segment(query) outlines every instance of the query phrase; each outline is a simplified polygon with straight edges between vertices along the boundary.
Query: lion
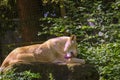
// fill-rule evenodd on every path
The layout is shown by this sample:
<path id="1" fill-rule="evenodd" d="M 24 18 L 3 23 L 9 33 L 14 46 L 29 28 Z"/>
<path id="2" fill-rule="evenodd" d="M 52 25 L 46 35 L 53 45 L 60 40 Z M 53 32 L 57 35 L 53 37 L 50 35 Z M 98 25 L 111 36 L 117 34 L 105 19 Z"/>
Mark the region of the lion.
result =
<path id="1" fill-rule="evenodd" d="M 37 44 L 28 46 L 19 47 L 15 49 L 11 52 L 9 54 L 5 59 L 2 64 L 1 67 L 1 69 L 3 69 L 11 65 L 18 63 L 24 63 L 39 62 L 57 63 L 66 63 L 64 64 L 74 63 L 85 64 L 85 60 L 76 58 L 77 54 L 77 47 L 76 36 L 74 35 L 70 36 L 66 36 L 58 37 L 50 39 L 45 42 L 41 44 Z"/>

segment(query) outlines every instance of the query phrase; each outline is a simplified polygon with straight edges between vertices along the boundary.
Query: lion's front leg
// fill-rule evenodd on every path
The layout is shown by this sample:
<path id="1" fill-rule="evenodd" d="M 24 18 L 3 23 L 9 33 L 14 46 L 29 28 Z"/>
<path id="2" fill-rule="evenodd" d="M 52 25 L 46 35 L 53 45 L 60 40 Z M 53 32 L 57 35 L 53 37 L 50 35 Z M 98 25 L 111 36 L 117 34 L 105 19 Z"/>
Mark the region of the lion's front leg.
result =
<path id="1" fill-rule="evenodd" d="M 55 59 L 52 63 L 53 63 L 61 65 L 66 65 L 67 64 L 65 59 L 61 58 L 59 58 Z"/>
<path id="2" fill-rule="evenodd" d="M 71 59 L 68 59 L 67 63 L 71 63 L 72 65 L 72 63 L 75 64 L 85 64 L 85 60 L 83 59 L 73 58 L 69 58 Z"/>

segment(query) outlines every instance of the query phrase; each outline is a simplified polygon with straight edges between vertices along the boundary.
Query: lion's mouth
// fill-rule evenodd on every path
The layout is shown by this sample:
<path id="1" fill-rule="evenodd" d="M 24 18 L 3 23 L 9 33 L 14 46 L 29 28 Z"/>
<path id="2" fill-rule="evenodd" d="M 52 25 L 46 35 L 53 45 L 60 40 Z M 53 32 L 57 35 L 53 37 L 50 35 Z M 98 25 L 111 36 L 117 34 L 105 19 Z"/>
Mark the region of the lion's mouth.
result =
<path id="1" fill-rule="evenodd" d="M 66 53 L 64 57 L 65 59 L 69 59 L 75 57 L 73 53 L 74 52 L 69 52 L 71 53 Z"/>

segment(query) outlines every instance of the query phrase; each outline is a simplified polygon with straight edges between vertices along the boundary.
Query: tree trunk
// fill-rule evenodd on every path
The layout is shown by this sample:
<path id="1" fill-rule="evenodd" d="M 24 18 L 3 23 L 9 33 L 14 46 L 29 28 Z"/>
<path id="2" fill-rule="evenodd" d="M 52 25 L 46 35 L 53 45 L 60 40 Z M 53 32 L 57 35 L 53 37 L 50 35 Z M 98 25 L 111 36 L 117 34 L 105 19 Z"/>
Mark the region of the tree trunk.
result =
<path id="1" fill-rule="evenodd" d="M 1 41 L 2 43 L 1 39 L 2 39 L 0 36 L 0 65 L 1 65 L 3 59 L 2 48 L 2 44 Z M 0 33 L 1 31 L 2 30 L 1 25 L 1 21 L 0 23 Z M 1 37 L 2 35 L 2 34 L 1 32 L 0 34 Z"/>
<path id="2" fill-rule="evenodd" d="M 65 18 L 63 17 L 67 15 L 66 14 L 64 3 L 62 0 L 60 3 L 60 9 L 61 17 Z"/>
<path id="3" fill-rule="evenodd" d="M 21 33 L 23 41 L 29 42 L 34 41 L 37 39 L 37 35 L 39 26 L 39 21 L 38 21 L 40 17 L 40 11 L 41 13 L 40 8 L 40 1 L 42 0 L 17 0 L 18 10 L 20 20 L 21 24 L 20 22 L 21 28 Z"/>
<path id="4" fill-rule="evenodd" d="M 1 42 L 1 38 L 0 41 L 0 66 L 3 60 L 2 48 L 1 44 L 2 46 Z"/>

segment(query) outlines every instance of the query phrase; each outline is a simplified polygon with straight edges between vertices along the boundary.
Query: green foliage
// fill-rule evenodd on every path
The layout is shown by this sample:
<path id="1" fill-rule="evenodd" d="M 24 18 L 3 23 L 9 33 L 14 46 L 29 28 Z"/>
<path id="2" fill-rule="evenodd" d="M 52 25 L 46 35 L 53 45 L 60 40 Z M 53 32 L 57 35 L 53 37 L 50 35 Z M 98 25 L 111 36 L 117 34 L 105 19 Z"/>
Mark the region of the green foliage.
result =
<path id="1" fill-rule="evenodd" d="M 46 32 L 40 32 L 40 34 L 50 34 L 58 36 L 75 34 L 77 35 L 78 43 L 79 43 L 78 47 L 79 53 L 78 57 L 86 59 L 87 63 L 94 64 L 98 70 L 100 74 L 100 80 L 119 80 L 120 78 L 120 55 L 120 27 L 119 21 L 120 22 L 119 16 L 120 18 L 120 1 L 118 0 L 114 0 L 109 1 L 103 0 L 95 1 L 89 0 L 80 0 L 74 1 L 68 0 L 64 2 L 66 10 L 66 16 L 63 18 L 48 18 L 40 19 L 47 22 L 48 25 L 49 23 L 51 27 L 44 27 L 44 31 Z"/>
<path id="2" fill-rule="evenodd" d="M 43 31 L 44 32 L 40 32 L 39 35 L 46 34 L 50 34 L 58 36 L 65 35 L 75 34 L 81 39 L 84 41 L 93 41 L 98 43 L 109 42 L 113 42 L 117 40 L 119 40 L 120 37 L 119 32 L 120 34 L 119 26 L 120 26 L 118 17 L 120 17 L 119 15 L 119 11 L 116 11 L 116 7 L 115 4 L 119 4 L 119 1 L 108 3 L 110 6 L 109 8 L 105 8 L 108 6 L 101 1 L 84 1 L 84 0 L 79 2 L 71 1 L 69 1 L 71 0 L 63 2 L 67 5 L 65 5 L 67 12 L 66 11 L 66 16 L 63 18 L 46 18 L 39 20 L 41 21 L 45 21 L 52 27 L 48 27 L 48 25 L 45 27 L 43 23 L 41 26 L 44 26 Z M 117 6 L 117 10 L 118 8 L 120 6 Z"/>
<path id="3" fill-rule="evenodd" d="M 55 80 L 52 73 L 49 73 L 49 80 Z"/>
<path id="4" fill-rule="evenodd" d="M 29 80 L 36 79 L 41 77 L 39 73 L 33 73 L 29 71 L 19 72 L 20 73 L 16 72 L 13 72 L 16 70 L 9 70 L 11 71 L 7 71 L 6 73 L 0 75 L 0 80 Z"/>
<path id="5" fill-rule="evenodd" d="M 100 80 L 119 80 L 120 78 L 120 71 L 119 73 L 120 69 L 120 52 L 119 54 L 120 50 L 120 43 L 110 43 L 106 44 L 101 44 L 98 46 L 97 47 L 84 45 L 84 48 L 83 45 L 79 45 L 80 53 L 89 63 L 96 65 L 96 68 L 98 68 L 101 78 Z"/>
<path id="6" fill-rule="evenodd" d="M 18 26 L 16 24 L 18 15 L 17 12 L 17 6 L 16 8 L 17 4 L 16 6 L 16 0 L 0 0 L 0 35 L 4 36 L 2 35 L 8 30 L 12 30 L 13 32 L 14 28 L 14 27 Z"/>

